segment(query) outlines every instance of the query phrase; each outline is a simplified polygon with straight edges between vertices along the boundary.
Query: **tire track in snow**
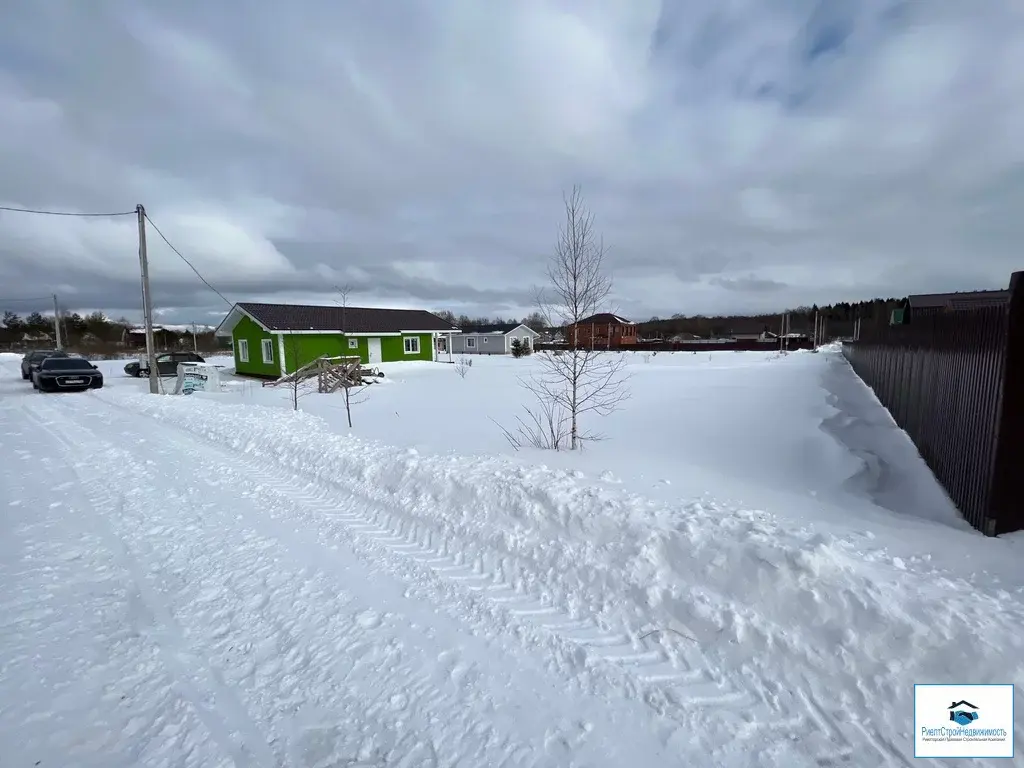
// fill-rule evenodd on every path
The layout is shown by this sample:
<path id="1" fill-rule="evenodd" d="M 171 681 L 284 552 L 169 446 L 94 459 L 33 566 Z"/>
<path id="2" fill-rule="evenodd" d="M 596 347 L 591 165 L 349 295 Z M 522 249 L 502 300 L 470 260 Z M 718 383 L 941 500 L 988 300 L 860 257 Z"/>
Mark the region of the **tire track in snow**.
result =
<path id="1" fill-rule="evenodd" d="M 204 438 L 170 422 L 92 397 L 124 418 L 144 417 L 177 434 L 216 463 L 232 466 L 243 476 L 256 476 L 284 501 L 304 507 L 310 516 L 339 522 L 351 532 L 385 552 L 415 563 L 444 583 L 490 607 L 511 625 L 539 631 L 568 663 L 599 671 L 609 680 L 626 684 L 630 695 L 644 701 L 659 714 L 678 723 L 683 733 L 696 725 L 706 728 L 709 718 L 737 738 L 754 740 L 768 732 L 777 743 L 788 741 L 813 744 L 813 764 L 820 766 L 870 765 L 898 768 L 912 765 L 905 753 L 875 729 L 856 721 L 854 716 L 824 705 L 807 682 L 780 681 L 771 694 L 737 674 L 723 673 L 689 640 L 641 646 L 636 632 L 611 630 L 588 618 L 577 618 L 529 585 L 537 581 L 522 572 L 504 573 L 504 563 L 488 565 L 485 551 L 467 557 L 464 550 L 451 553 L 452 542 L 427 522 L 413 518 L 389 497 L 374 497 L 342 477 L 329 484 L 317 478 L 299 475 L 278 461 L 242 455 L 209 438 Z M 361 500 L 367 509 L 339 510 L 335 498 L 338 490 Z M 788 751 L 779 764 L 794 765 Z"/>
<path id="2" fill-rule="evenodd" d="M 582 736 L 574 734 L 572 723 L 545 722 L 543 729 L 544 737 L 528 743 L 518 744 L 509 738 L 509 733 L 530 729 L 524 724 L 524 712 L 519 715 L 514 726 L 499 709 L 492 714 L 493 722 L 474 722 L 473 708 L 448 700 L 445 705 L 460 712 L 460 719 L 469 718 L 464 730 L 486 737 L 489 742 L 498 741 L 497 749 L 507 754 L 498 762 L 494 762 L 494 757 L 489 750 L 487 764 L 514 766 L 558 766 L 572 764 L 574 745 Z M 73 408 L 53 408 L 53 418 L 74 424 L 75 433 L 82 433 L 90 438 L 84 453 L 96 452 L 115 457 L 115 463 L 127 467 L 134 463 L 137 467 L 156 464 L 151 460 L 142 461 L 133 458 L 130 451 L 103 439 L 99 433 L 110 431 L 110 421 L 97 414 L 82 413 Z M 176 469 L 213 490 L 217 485 L 224 486 L 224 465 L 230 468 L 231 463 L 218 454 L 211 454 L 217 463 L 210 464 L 203 461 L 202 452 L 209 449 L 189 439 L 186 444 L 180 440 L 168 440 L 172 447 L 167 453 L 177 460 L 180 455 L 186 460 L 177 465 Z M 337 571 L 340 560 L 337 555 L 324 549 L 318 540 L 303 536 L 295 530 L 289 531 L 284 523 L 278 523 L 270 534 L 286 547 L 293 542 L 295 560 L 326 572 Z M 440 670 L 458 689 L 456 694 L 467 699 L 478 698 L 481 692 L 471 682 L 464 691 L 462 687 L 470 674 L 493 658 L 493 654 L 486 655 L 474 654 L 472 664 L 467 665 L 459 659 L 459 655 L 470 654 L 466 648 L 461 648 L 449 663 L 431 664 L 430 668 Z M 428 697 L 413 707 L 406 719 L 415 719 L 417 711 L 434 711 L 429 699 L 439 689 L 429 680 L 418 680 L 412 675 L 397 682 L 396 687 L 407 690 L 407 698 L 413 700 L 417 695 Z M 278 641 L 288 634 L 287 625 L 279 618 L 263 616 L 269 605 L 261 600 L 259 621 L 270 628 L 268 635 Z M 449 765 L 455 762 L 438 763 L 417 744 L 411 744 L 410 754 L 395 764 L 414 766 L 430 766 L 432 760 L 439 765 Z M 314 668 L 327 669 L 337 665 L 337 653 L 356 653 L 341 642 L 323 648 L 326 655 Z M 104 478 L 93 478 L 90 488 L 104 500 L 112 500 L 117 496 L 104 482 Z M 525 669 L 520 669 L 517 674 L 528 689 L 535 689 L 538 681 Z M 383 661 L 384 666 L 377 668 L 375 674 L 387 677 L 408 671 L 392 668 L 392 664 Z M 621 729 L 627 724 L 621 721 L 618 732 L 620 743 L 617 748 L 637 746 L 636 739 L 623 738 L 627 733 Z M 661 765 L 676 764 L 677 756 L 661 754 L 654 764 Z M 98 432 L 92 431 L 82 417 L 99 419 Z M 279 616 L 294 614 L 294 605 L 281 606 Z M 281 497 L 282 506 L 286 509 L 298 506 L 287 498 Z M 329 596 L 316 602 L 330 612 Z M 603 732 L 615 733 L 615 726 L 607 722 Z M 477 764 L 472 755 L 465 755 L 468 765 Z M 236 521 L 233 516 L 224 520 L 225 527 Z M 84 464 L 90 463 L 87 455 L 79 454 Z M 649 723 L 644 719 L 643 732 L 650 731 Z M 201 559 L 205 554 L 199 548 L 194 556 Z M 363 633 L 377 625 L 375 620 L 373 625 L 363 626 Z M 542 754 L 537 754 L 537 744 L 543 742 Z M 252 595 L 238 594 L 239 599 L 251 599 Z M 336 756 L 344 766 L 348 757 Z M 424 605 L 423 609 L 429 615 L 434 609 Z M 550 709 L 540 708 L 541 716 Z M 249 475 L 252 468 L 243 467 Z M 339 696 L 345 696 L 344 690 L 339 690 Z M 360 634 L 357 627 L 351 634 Z M 507 731 L 502 734 L 502 727 L 508 727 Z M 536 716 L 525 719 L 537 721 Z M 103 465 L 92 460 L 97 467 Z M 155 449 L 145 448 L 147 453 Z M 135 431 L 132 436 L 139 437 Z M 580 732 L 585 736 L 586 730 Z"/>
<path id="3" fill-rule="evenodd" d="M 223 680 L 219 670 L 199 653 L 193 650 L 183 632 L 144 570 L 123 539 L 116 534 L 98 508 L 112 501 L 123 506 L 123 498 L 98 497 L 94 489 L 97 479 L 78 477 L 94 505 L 92 530 L 103 542 L 129 577 L 136 591 L 135 612 L 136 629 L 156 646 L 162 660 L 214 739 L 231 757 L 238 768 L 275 768 L 278 762 L 241 702 Z M 29 409 L 25 413 L 61 446 L 69 457 L 80 455 L 81 449 L 68 441 L 60 432 Z M 71 469 L 78 476 L 77 461 Z"/>
<path id="4" fill-rule="evenodd" d="M 0 521 L 0 742 L 3 746 L 0 766 L 75 766 L 79 768 L 134 768 L 167 764 L 167 755 L 181 755 L 176 766 L 229 766 L 234 761 L 210 735 L 160 656 L 154 643 L 125 622 L 125 608 L 132 588 L 127 574 L 91 525 L 75 482 L 53 479 L 63 468 L 64 453 L 54 451 L 52 437 L 22 415 L 22 409 L 0 406 L 0 423 L 5 459 L 0 468 L 0 497 L 10 504 Z"/>

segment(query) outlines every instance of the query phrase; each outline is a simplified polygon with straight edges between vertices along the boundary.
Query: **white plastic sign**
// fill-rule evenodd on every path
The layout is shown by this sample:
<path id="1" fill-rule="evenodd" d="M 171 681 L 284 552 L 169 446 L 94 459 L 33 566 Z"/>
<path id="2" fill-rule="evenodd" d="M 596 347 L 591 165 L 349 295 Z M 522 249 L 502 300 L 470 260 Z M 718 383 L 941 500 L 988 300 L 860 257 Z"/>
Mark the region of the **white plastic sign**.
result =
<path id="1" fill-rule="evenodd" d="M 188 395 L 196 391 L 213 392 L 220 392 L 219 368 L 213 365 L 195 364 L 178 364 L 177 377 L 174 393 Z"/>

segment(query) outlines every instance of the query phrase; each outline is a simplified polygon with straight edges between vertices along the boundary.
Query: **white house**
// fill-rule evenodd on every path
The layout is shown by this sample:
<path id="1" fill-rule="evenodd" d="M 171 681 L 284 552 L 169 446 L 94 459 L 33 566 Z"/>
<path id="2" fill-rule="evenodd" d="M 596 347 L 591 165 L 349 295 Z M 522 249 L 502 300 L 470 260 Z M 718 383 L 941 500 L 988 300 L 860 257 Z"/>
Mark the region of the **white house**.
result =
<path id="1" fill-rule="evenodd" d="M 452 338 L 452 353 L 457 354 L 483 354 L 490 355 L 511 353 L 513 340 L 518 339 L 521 343 L 533 348 L 540 334 L 524 324 L 504 324 L 462 326 L 461 333 Z"/>

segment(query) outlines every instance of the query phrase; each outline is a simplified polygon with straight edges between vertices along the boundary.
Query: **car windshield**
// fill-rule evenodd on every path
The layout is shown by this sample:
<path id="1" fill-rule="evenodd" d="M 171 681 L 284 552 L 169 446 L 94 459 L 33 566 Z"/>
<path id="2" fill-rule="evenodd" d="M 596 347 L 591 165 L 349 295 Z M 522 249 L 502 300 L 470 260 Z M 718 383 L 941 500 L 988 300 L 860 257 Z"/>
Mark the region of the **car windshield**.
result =
<path id="1" fill-rule="evenodd" d="M 51 357 L 67 357 L 66 352 L 53 350 L 51 351 L 43 350 L 41 351 L 36 351 L 29 353 L 29 358 L 32 360 L 40 360 Z"/>
<path id="2" fill-rule="evenodd" d="M 51 357 L 43 361 L 40 367 L 44 370 L 82 370 L 90 367 L 88 361 L 79 358 L 63 357 Z"/>

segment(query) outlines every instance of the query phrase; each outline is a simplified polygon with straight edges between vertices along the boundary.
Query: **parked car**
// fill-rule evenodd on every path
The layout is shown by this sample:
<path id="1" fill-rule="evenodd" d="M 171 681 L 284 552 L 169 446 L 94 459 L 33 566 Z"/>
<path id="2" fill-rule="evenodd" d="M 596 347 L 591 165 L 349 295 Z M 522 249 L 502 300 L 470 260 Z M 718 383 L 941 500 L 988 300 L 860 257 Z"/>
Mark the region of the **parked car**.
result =
<path id="1" fill-rule="evenodd" d="M 32 374 L 32 382 L 35 389 L 45 392 L 60 391 L 79 391 L 87 389 L 97 389 L 103 387 L 103 375 L 94 364 L 83 358 L 66 355 L 62 357 L 48 357 L 42 360 Z"/>
<path id="2" fill-rule="evenodd" d="M 163 376 L 173 376 L 177 374 L 177 368 L 179 364 L 205 363 L 205 358 L 194 352 L 172 352 L 160 354 L 156 356 L 158 375 Z M 148 362 L 134 361 L 124 366 L 124 370 L 127 375 L 137 377 L 149 377 Z"/>
<path id="3" fill-rule="evenodd" d="M 43 360 L 49 357 L 68 357 L 67 353 L 61 350 L 33 350 L 25 354 L 21 362 L 21 372 L 23 380 L 29 380 L 32 376 L 33 372 Z"/>

